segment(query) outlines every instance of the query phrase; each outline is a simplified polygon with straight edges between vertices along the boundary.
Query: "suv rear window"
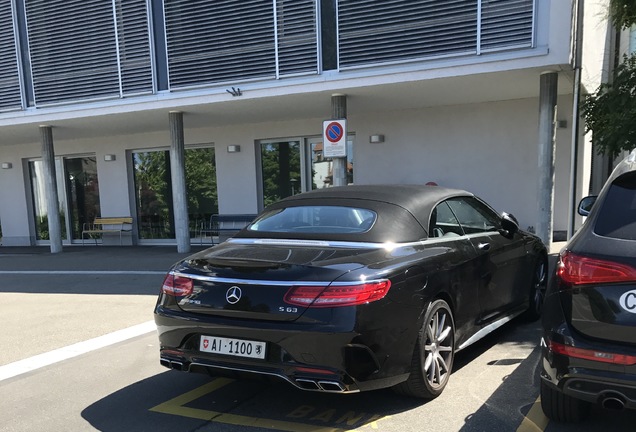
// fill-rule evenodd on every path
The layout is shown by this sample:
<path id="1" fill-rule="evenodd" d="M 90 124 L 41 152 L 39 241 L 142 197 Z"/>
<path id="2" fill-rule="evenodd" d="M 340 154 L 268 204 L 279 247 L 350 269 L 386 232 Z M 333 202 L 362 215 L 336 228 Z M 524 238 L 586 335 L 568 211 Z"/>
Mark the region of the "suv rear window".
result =
<path id="1" fill-rule="evenodd" d="M 617 178 L 612 184 L 600 209 L 594 230 L 596 234 L 607 237 L 631 240 L 636 240 L 636 172 L 629 172 Z"/>

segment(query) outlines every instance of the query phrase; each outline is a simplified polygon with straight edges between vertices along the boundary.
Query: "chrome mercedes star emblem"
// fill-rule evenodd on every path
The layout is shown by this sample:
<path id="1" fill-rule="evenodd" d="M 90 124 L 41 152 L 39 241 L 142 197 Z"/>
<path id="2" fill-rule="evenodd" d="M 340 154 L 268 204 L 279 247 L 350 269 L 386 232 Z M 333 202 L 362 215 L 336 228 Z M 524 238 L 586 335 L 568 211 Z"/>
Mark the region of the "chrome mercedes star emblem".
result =
<path id="1" fill-rule="evenodd" d="M 242 293 L 241 289 L 237 286 L 231 286 L 226 293 L 226 299 L 229 304 L 235 304 L 240 301 Z"/>

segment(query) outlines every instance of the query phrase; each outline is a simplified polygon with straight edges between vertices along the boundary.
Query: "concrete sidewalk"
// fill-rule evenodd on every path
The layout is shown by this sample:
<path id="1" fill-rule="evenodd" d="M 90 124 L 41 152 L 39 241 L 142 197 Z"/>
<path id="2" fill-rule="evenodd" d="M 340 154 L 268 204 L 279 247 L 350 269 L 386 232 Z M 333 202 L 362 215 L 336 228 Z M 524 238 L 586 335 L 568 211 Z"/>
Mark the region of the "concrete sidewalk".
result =
<path id="1" fill-rule="evenodd" d="M 549 254 L 559 254 L 560 250 L 568 243 L 565 241 L 561 241 L 563 242 L 553 242 L 550 247 Z"/>

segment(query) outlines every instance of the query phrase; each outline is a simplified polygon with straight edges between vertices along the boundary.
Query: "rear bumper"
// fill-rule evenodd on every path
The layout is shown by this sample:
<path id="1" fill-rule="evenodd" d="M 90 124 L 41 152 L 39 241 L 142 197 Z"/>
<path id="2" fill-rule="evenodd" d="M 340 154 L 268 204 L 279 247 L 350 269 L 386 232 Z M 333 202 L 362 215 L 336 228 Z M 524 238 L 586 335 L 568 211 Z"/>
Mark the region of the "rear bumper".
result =
<path id="1" fill-rule="evenodd" d="M 616 409 L 636 409 L 636 375 L 619 373 L 596 369 L 581 367 L 567 357 L 550 363 L 544 348 L 543 367 L 541 375 L 542 380 L 551 387 L 571 397 L 594 404 Z M 557 366 L 560 363 L 570 363 L 565 367 Z M 553 355 L 553 357 L 565 357 L 558 355 Z"/>
<path id="2" fill-rule="evenodd" d="M 594 340 L 586 337 L 577 332 L 567 323 L 561 314 L 561 320 L 554 318 L 559 316 L 552 313 L 550 319 L 543 319 L 544 333 L 541 341 L 542 349 L 542 366 L 540 375 L 544 383 L 568 396 L 594 404 L 616 409 L 636 409 L 636 365 L 620 365 L 587 359 L 572 357 L 554 352 L 548 348 L 551 341 L 585 350 L 631 355 L 636 355 L 636 349 L 621 345 Z M 556 306 L 546 299 L 546 305 L 549 310 Z"/>
<path id="3" fill-rule="evenodd" d="M 155 314 L 160 343 L 160 363 L 166 367 L 186 372 L 204 373 L 237 378 L 271 378 L 285 381 L 303 390 L 343 393 L 349 393 L 387 387 L 397 384 L 407 379 L 412 349 L 406 355 L 407 349 L 396 340 L 396 352 L 387 351 L 386 341 L 390 341 L 396 335 L 390 335 L 386 325 L 366 331 L 345 326 L 338 328 L 307 324 L 287 323 L 270 323 L 216 319 L 212 322 L 202 322 L 184 314 L 157 307 Z M 199 350 L 199 342 L 202 335 L 261 341 L 267 343 L 266 359 L 255 359 L 206 353 Z"/>

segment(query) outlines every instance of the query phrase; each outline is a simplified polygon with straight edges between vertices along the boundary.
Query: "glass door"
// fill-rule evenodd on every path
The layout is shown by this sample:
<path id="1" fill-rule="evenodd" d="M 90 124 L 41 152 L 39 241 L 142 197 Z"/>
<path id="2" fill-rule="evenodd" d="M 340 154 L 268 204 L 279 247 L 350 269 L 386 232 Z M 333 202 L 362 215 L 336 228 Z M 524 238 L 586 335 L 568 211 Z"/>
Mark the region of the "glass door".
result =
<path id="1" fill-rule="evenodd" d="M 265 207 L 283 198 L 303 192 L 333 186 L 333 162 L 331 158 L 325 158 L 323 154 L 323 143 L 321 137 L 308 137 L 310 138 L 294 139 L 264 140 L 259 141 L 261 177 L 262 205 Z M 353 146 L 354 134 L 349 134 L 347 141 L 347 184 L 353 184 Z"/>
<path id="2" fill-rule="evenodd" d="M 305 162 L 307 166 L 306 170 L 310 177 L 308 182 L 311 186 L 308 190 L 318 189 L 333 186 L 333 159 L 324 157 L 322 137 L 306 138 L 306 153 L 308 156 Z M 353 184 L 353 143 L 354 135 L 348 135 L 347 144 L 347 184 Z"/>
<path id="3" fill-rule="evenodd" d="M 149 150 L 145 151 L 132 152 L 132 157 L 139 239 L 143 242 L 160 242 L 169 239 L 175 239 L 174 220 L 174 214 L 169 150 Z M 213 146 L 194 148 L 186 148 L 184 153 L 186 190 L 187 197 L 191 240 L 196 238 L 203 223 L 208 223 L 211 215 L 218 213 L 215 155 Z"/>
<path id="4" fill-rule="evenodd" d="M 260 141 L 260 148 L 263 197 L 263 206 L 265 207 L 283 198 L 297 194 L 303 191 L 303 185 L 301 173 L 301 149 L 300 140 L 296 140 L 282 141 Z"/>
<path id="5" fill-rule="evenodd" d="M 100 214 L 98 182 L 96 160 L 95 156 L 83 156 L 79 157 L 70 157 L 56 158 L 55 163 L 58 198 L 58 208 L 60 219 L 62 241 L 69 244 L 75 240 L 80 241 L 83 223 L 91 221 Z M 42 160 L 33 160 L 28 163 L 31 182 L 31 188 L 33 200 L 33 213 L 36 241 L 49 241 L 47 198 L 44 185 L 43 164 Z"/>
<path id="6" fill-rule="evenodd" d="M 100 215 L 99 188 L 96 158 L 93 156 L 89 157 L 64 158 L 65 177 L 68 214 L 68 223 L 70 227 L 71 240 L 76 239 L 81 240 L 82 229 L 85 223 L 92 223 L 94 219 Z"/>

